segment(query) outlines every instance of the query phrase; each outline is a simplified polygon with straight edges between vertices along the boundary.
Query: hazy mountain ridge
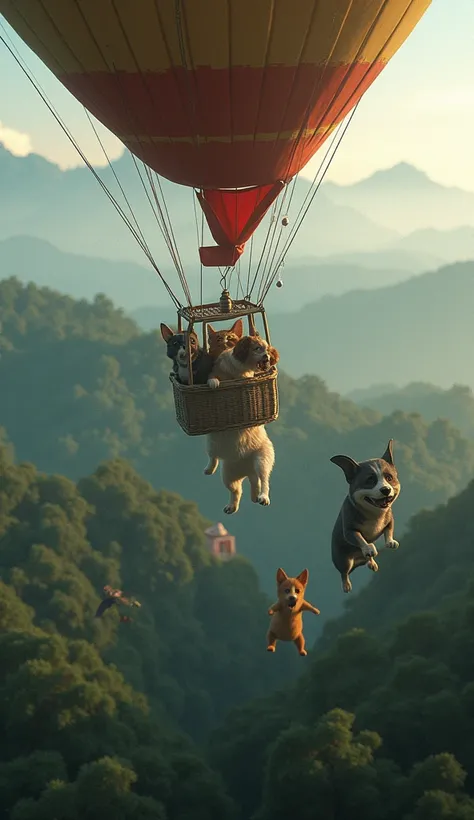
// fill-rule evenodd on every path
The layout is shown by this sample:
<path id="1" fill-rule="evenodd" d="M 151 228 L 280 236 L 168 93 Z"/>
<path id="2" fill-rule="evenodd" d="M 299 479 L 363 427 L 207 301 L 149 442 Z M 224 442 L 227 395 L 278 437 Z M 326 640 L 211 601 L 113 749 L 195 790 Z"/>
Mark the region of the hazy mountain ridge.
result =
<path id="1" fill-rule="evenodd" d="M 328 182 L 323 189 L 327 197 L 335 203 L 352 207 L 371 218 L 404 234 L 418 230 L 433 228 L 445 231 L 467 225 L 474 225 L 474 193 L 459 188 L 444 186 L 434 181 L 423 172 L 406 163 L 399 163 L 391 168 L 379 170 L 369 177 L 351 185 L 344 186 Z"/>
<path id="2" fill-rule="evenodd" d="M 440 418 L 447 419 L 453 424 L 466 436 L 470 439 L 474 439 L 474 394 L 471 388 L 465 385 L 455 384 L 447 390 L 433 384 L 419 381 L 410 383 L 400 388 L 393 385 L 375 385 L 365 390 L 354 391 L 345 398 L 353 401 L 363 408 L 369 408 L 385 415 L 392 413 L 396 410 L 408 413 L 418 413 L 429 421 Z"/>
<path id="3" fill-rule="evenodd" d="M 20 158 L 12 155 L 0 145 L 0 177 L 5 195 L 0 206 L 0 239 L 26 234 L 49 241 L 63 251 L 143 262 L 143 255 L 120 218 L 87 168 L 62 171 L 55 165 L 33 154 Z M 321 191 L 316 198 L 310 214 L 299 232 L 293 256 L 312 255 L 316 246 L 320 255 L 333 253 L 339 249 L 346 252 L 379 248 L 400 238 L 395 230 L 380 225 L 347 206 L 333 204 Z M 169 256 L 132 160 L 126 153 L 109 168 L 96 170 L 130 218 L 133 219 L 114 178 L 115 172 L 123 187 L 131 206 L 155 255 L 164 266 L 169 266 Z M 192 190 L 161 180 L 162 187 L 184 263 L 197 265 L 197 239 Z M 310 187 L 308 179 L 300 178 L 296 185 L 291 216 L 295 216 Z"/>
<path id="4" fill-rule="evenodd" d="M 129 460 L 156 488 L 165 488 L 195 500 L 208 520 L 220 520 L 227 494 L 218 475 L 207 480 L 202 475 L 205 442 L 199 437 L 186 437 L 176 423 L 169 373 L 170 367 L 159 332 L 144 334 L 106 299 L 97 297 L 92 304 L 33 286 L 26 288 L 14 279 L 0 283 L 0 319 L 2 326 L 0 368 L 1 393 L 0 420 L 14 446 L 18 460 L 32 462 L 45 472 L 60 473 L 75 479 L 88 474 L 102 459 L 122 457 Z M 241 511 L 229 522 L 229 530 L 236 536 L 239 552 L 249 557 L 260 574 L 263 588 L 273 594 L 275 568 L 289 561 L 308 567 L 318 586 L 323 618 L 307 623 L 307 639 L 344 604 L 339 579 L 330 562 L 330 533 L 345 491 L 343 475 L 329 462 L 334 453 L 345 452 L 358 459 L 382 452 L 389 438 L 395 438 L 398 465 L 405 489 L 397 505 L 397 528 L 401 535 L 408 518 L 419 509 L 432 507 L 465 486 L 474 471 L 474 442 L 464 437 L 448 422 L 427 423 L 420 417 L 398 413 L 382 418 L 378 412 L 358 407 L 330 390 L 316 375 L 294 380 L 284 373 L 284 356 L 279 376 L 281 417 L 268 429 L 277 453 L 277 465 L 272 476 L 272 505 L 264 512 L 244 494 Z M 359 572 L 354 580 L 354 590 L 370 580 L 371 574 Z M 288 545 L 294 544 L 293 557 L 288 555 Z"/>
<path id="5" fill-rule="evenodd" d="M 474 387 L 470 350 L 473 344 L 472 333 L 471 306 L 474 300 L 474 262 L 464 262 L 442 268 L 385 286 L 385 272 L 372 271 L 374 277 L 364 290 L 356 289 L 360 282 L 358 275 L 347 266 L 311 266 L 284 272 L 285 288 L 272 290 L 268 301 L 270 325 L 273 340 L 280 350 L 285 369 L 297 376 L 307 373 L 321 374 L 331 387 L 344 393 L 378 383 L 394 385 L 392 389 L 372 392 L 376 399 L 384 392 L 396 392 L 397 386 L 412 381 L 428 381 L 446 388 L 456 382 Z M 175 318 L 173 306 L 164 300 L 153 272 L 129 262 L 114 263 L 106 260 L 63 254 L 46 243 L 29 238 L 7 240 L 0 244 L 0 276 L 16 275 L 22 280 L 55 287 L 78 298 L 90 298 L 97 290 L 116 296 L 116 301 L 146 330 L 158 327 L 160 321 L 173 322 Z M 334 289 L 338 286 L 349 289 L 341 295 L 326 295 L 318 300 L 311 299 L 311 291 L 325 285 Z M 352 398 L 363 404 L 365 399 L 363 394 Z M 374 287 L 377 277 L 384 287 Z M 306 305 L 298 310 L 299 305 L 304 298 Z M 138 307 L 147 301 L 149 307 Z M 291 341 L 299 339 L 298 347 Z"/>
<path id="6" fill-rule="evenodd" d="M 116 303 L 133 314 L 143 328 L 156 327 L 163 313 L 174 315 L 174 311 L 159 279 L 151 266 L 63 252 L 47 241 L 27 236 L 18 236 L 0 241 L 0 278 L 4 279 L 15 276 L 24 282 L 33 281 L 39 285 L 57 289 L 76 298 L 92 299 L 97 292 L 103 292 Z M 338 295 L 354 288 L 373 288 L 380 283 L 389 284 L 404 280 L 410 276 L 410 271 L 359 267 L 349 264 L 337 264 L 329 258 L 324 264 L 318 259 L 305 259 L 303 264 L 287 265 L 283 272 L 284 290 L 272 288 L 265 302 L 269 310 L 297 310 L 310 301 L 328 293 Z M 175 270 L 162 270 L 168 281 L 178 288 L 177 276 Z M 212 291 L 213 282 L 207 282 L 210 299 L 215 295 Z"/>
<path id="7" fill-rule="evenodd" d="M 471 351 L 473 344 L 472 305 L 474 301 L 474 262 L 466 262 L 444 267 L 397 284 L 377 289 L 348 292 L 339 297 L 327 296 L 296 313 L 271 316 L 272 340 L 284 353 L 285 366 L 294 376 L 317 372 L 332 388 L 345 393 L 377 382 L 403 384 L 409 381 L 429 381 L 446 388 L 456 383 L 474 386 Z M 288 340 L 296 338 L 299 345 L 288 344 Z"/>
<path id="8" fill-rule="evenodd" d="M 284 289 L 271 288 L 266 304 L 271 314 L 298 310 L 326 295 L 338 296 L 351 291 L 400 284 L 414 274 L 432 271 L 447 263 L 474 257 L 474 199 L 474 194 L 438 185 L 417 169 L 402 163 L 349 187 L 326 183 L 314 201 L 282 270 Z M 0 278 L 12 276 L 62 290 L 78 298 L 90 298 L 102 291 L 132 314 L 143 327 L 156 326 L 161 317 L 174 317 L 167 292 L 126 227 L 86 167 L 63 171 L 38 155 L 16 157 L 0 146 L 0 177 L 5 195 L 0 202 Z M 126 154 L 109 168 L 99 170 L 100 177 L 116 192 L 115 172 L 130 199 L 133 216 L 137 217 L 162 272 L 180 298 L 181 289 L 164 242 L 144 194 L 134 164 Z M 193 296 L 198 297 L 197 242 L 192 190 L 163 181 L 162 185 Z M 451 227 L 417 227 L 416 219 L 402 235 L 395 209 L 424 211 L 426 192 L 450 219 L 459 221 Z M 309 189 L 310 182 L 299 178 L 289 215 L 290 224 Z M 205 271 L 203 301 L 214 301 L 218 287 L 216 271 Z M 379 197 L 390 199 L 394 228 L 380 226 L 386 212 Z M 254 261 L 266 233 L 264 225 L 255 238 Z M 448 205 L 454 196 L 457 204 L 453 212 Z"/>
<path id="9" fill-rule="evenodd" d="M 375 267 L 418 270 L 448 261 L 456 261 L 456 248 L 460 243 L 464 259 L 468 254 L 471 238 L 469 227 L 474 225 L 474 193 L 445 187 L 430 180 L 423 172 L 402 163 L 390 169 L 377 172 L 366 180 L 347 186 L 325 183 L 317 195 L 292 247 L 290 260 L 319 257 L 319 263 L 326 263 L 324 257 L 335 256 L 337 262 L 345 261 L 340 255 L 382 253 L 387 255 L 382 264 L 378 258 Z M 87 167 L 64 171 L 36 154 L 16 158 L 0 145 L 0 177 L 4 194 L 0 207 L 0 239 L 21 235 L 30 235 L 50 242 L 63 251 L 115 259 L 127 259 L 143 264 L 145 257 Z M 155 255 L 164 268 L 170 268 L 168 252 L 146 198 L 135 166 L 128 155 L 124 155 L 110 167 L 96 170 L 132 220 L 136 216 Z M 195 266 L 197 238 L 192 190 L 162 180 L 162 186 L 184 263 Z M 289 214 L 290 226 L 310 188 L 310 181 L 300 176 L 295 189 Z M 133 211 L 133 217 L 119 190 L 114 173 L 123 186 Z M 443 236 L 423 235 L 425 229 L 441 230 Z M 402 252 L 408 255 L 405 264 L 401 264 L 397 256 Z M 262 241 L 263 225 L 255 245 Z M 362 260 L 349 259 L 349 263 L 361 264 Z M 426 209 L 426 196 L 433 207 Z M 415 218 L 405 218 L 413 210 Z"/>

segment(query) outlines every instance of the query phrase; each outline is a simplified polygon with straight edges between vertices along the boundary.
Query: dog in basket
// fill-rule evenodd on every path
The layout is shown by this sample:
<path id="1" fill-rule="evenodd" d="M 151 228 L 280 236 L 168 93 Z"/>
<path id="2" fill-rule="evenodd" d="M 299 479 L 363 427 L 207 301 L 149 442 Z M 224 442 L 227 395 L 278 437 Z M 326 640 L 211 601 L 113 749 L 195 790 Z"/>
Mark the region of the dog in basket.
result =
<path id="1" fill-rule="evenodd" d="M 243 324 L 242 319 L 238 319 L 231 328 L 217 331 L 210 325 L 208 325 L 208 331 L 209 353 L 213 360 L 217 359 L 221 353 L 234 348 L 243 335 Z M 269 345 L 267 349 L 270 360 L 270 366 L 276 365 L 279 360 L 279 353 L 273 346 Z M 257 367 L 258 370 L 264 370 L 268 367 L 266 361 Z"/>
<path id="2" fill-rule="evenodd" d="M 251 378 L 260 370 L 266 370 L 270 368 L 269 344 L 259 336 L 245 336 L 239 339 L 235 346 L 222 352 L 217 358 L 207 381 L 208 386 L 212 389 L 218 388 L 221 381 Z"/>
<path id="3" fill-rule="evenodd" d="M 238 318 L 230 329 L 225 329 L 215 330 L 210 323 L 207 327 L 209 353 L 214 362 L 218 358 L 221 353 L 234 347 L 243 335 L 243 320 Z"/>
<path id="4" fill-rule="evenodd" d="M 175 332 L 165 324 L 161 322 L 160 327 L 161 335 L 167 346 L 167 355 L 173 362 L 173 373 L 178 381 L 183 384 L 189 384 L 189 376 L 188 359 L 186 347 L 186 334 L 181 332 Z M 214 363 L 213 359 L 204 349 L 200 347 L 198 337 L 194 330 L 188 332 L 191 355 L 193 382 L 195 384 L 206 384 Z"/>
<path id="5" fill-rule="evenodd" d="M 222 460 L 222 481 L 230 493 L 229 503 L 224 507 L 225 514 L 233 514 L 239 509 L 242 493 L 242 486 L 245 478 L 249 479 L 252 502 L 265 506 L 270 505 L 270 477 L 275 461 L 274 447 L 268 436 L 264 425 L 235 429 L 213 433 L 207 435 L 207 446 L 209 461 L 204 471 L 206 475 L 213 475 Z M 271 365 L 267 342 L 257 336 L 247 336 L 240 339 L 232 349 L 224 351 L 218 358 L 208 380 L 208 385 L 213 389 L 217 389 L 221 381 L 252 378 L 260 368 L 269 369 Z"/>

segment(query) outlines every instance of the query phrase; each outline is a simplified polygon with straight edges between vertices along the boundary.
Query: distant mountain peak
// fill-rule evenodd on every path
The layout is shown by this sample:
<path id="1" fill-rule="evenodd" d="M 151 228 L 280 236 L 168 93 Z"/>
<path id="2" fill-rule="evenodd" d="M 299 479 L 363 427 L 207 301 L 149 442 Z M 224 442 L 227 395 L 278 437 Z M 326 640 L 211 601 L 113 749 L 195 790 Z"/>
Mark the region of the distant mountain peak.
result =
<path id="1" fill-rule="evenodd" d="M 348 191 L 358 191 L 375 192 L 379 190 L 389 191 L 391 189 L 415 190 L 420 191 L 434 188 L 448 190 L 447 186 L 436 182 L 430 178 L 428 174 L 411 164 L 403 161 L 387 168 L 379 169 L 369 176 L 348 185 L 342 185 L 330 182 L 326 184 L 329 190 L 330 188 Z"/>
<path id="2" fill-rule="evenodd" d="M 406 183 L 433 183 L 427 173 L 406 162 L 400 162 L 388 168 L 378 170 L 365 181 L 381 179 L 382 177 L 385 181 L 390 180 Z"/>
<path id="3" fill-rule="evenodd" d="M 425 190 L 433 187 L 440 188 L 446 187 L 434 181 L 425 172 L 406 162 L 400 162 L 391 167 L 378 170 L 368 177 L 359 181 L 348 187 L 355 189 L 370 191 L 395 189 L 414 190 Z"/>

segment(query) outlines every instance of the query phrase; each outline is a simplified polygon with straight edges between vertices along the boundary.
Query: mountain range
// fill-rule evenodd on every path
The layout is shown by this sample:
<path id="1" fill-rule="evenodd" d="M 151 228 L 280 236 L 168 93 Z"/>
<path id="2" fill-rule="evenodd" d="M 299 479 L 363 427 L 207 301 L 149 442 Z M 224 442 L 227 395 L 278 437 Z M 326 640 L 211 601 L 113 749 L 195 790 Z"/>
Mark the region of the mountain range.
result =
<path id="1" fill-rule="evenodd" d="M 285 273 L 311 265 L 339 265 L 388 272 L 387 284 L 417 273 L 436 268 L 444 263 L 474 258 L 474 193 L 445 187 L 430 180 L 424 173 L 402 163 L 351 186 L 340 186 L 326 182 L 317 193 L 287 257 Z M 84 167 L 64 171 L 38 155 L 14 156 L 0 145 L 0 177 L 3 195 L 0 202 L 0 240 L 26 236 L 46 241 L 65 253 L 149 266 L 142 250 L 88 169 Z M 130 155 L 125 154 L 119 159 L 96 171 L 133 224 L 135 218 L 159 266 L 168 274 L 173 268 L 166 244 L 144 191 L 143 182 Z M 160 183 L 182 260 L 191 281 L 198 271 L 196 250 L 201 223 L 200 208 L 195 212 L 192 190 L 162 180 Z M 291 229 L 311 188 L 310 182 L 301 176 L 295 186 L 288 214 Z M 256 234 L 253 253 L 255 260 L 266 235 L 264 223 Z M 338 285 L 333 289 L 318 289 L 309 294 L 305 293 L 298 306 L 307 303 L 307 297 L 340 292 Z M 206 270 L 205 282 L 215 298 L 215 277 Z M 378 284 L 377 276 L 371 281 L 361 276 L 361 285 L 371 287 Z M 154 301 L 158 305 L 166 291 L 158 291 Z M 248 248 L 242 263 L 246 266 L 249 256 Z M 143 304 L 149 303 L 148 293 L 144 294 Z"/>
<path id="2" fill-rule="evenodd" d="M 354 401 L 366 406 L 374 406 L 372 399 L 397 392 L 398 386 L 409 382 L 428 381 L 445 388 L 454 384 L 466 384 L 474 389 L 474 376 L 471 353 L 474 343 L 472 308 L 474 301 L 474 261 L 454 264 L 389 285 L 349 291 L 336 296 L 327 295 L 297 311 L 272 313 L 269 318 L 273 342 L 280 351 L 285 369 L 295 377 L 305 374 L 316 374 L 324 379 L 331 388 L 346 394 Z M 150 307 L 132 311 L 132 317 L 145 329 L 157 328 L 159 321 L 156 311 Z"/>
<path id="3" fill-rule="evenodd" d="M 143 262 L 143 253 L 87 168 L 83 167 L 62 171 L 57 166 L 34 154 L 17 158 L 0 146 L 0 176 L 4 195 L 0 204 L 0 239 L 18 235 L 29 235 L 49 241 L 63 251 Z M 334 204 L 321 192 L 315 199 L 310 218 L 306 219 L 298 235 L 294 256 L 327 255 L 332 253 L 377 250 L 399 238 L 397 231 L 378 224 L 350 207 Z M 160 263 L 169 266 L 167 250 L 143 187 L 142 178 L 129 154 L 125 155 L 97 173 L 132 221 L 136 217 L 151 248 Z M 196 266 L 197 231 L 192 190 L 162 180 L 161 185 L 184 264 Z M 296 215 L 310 188 L 309 180 L 300 177 L 292 197 L 292 213 Z M 126 203 L 116 180 L 120 183 L 127 198 Z M 198 229 L 202 218 L 198 214 Z"/>
<path id="4" fill-rule="evenodd" d="M 143 327 L 155 327 L 157 315 L 174 313 L 160 280 L 152 268 L 130 261 L 115 260 L 62 251 L 48 241 L 29 236 L 18 235 L 0 241 L 0 278 L 16 277 L 25 283 L 32 280 L 37 284 L 57 289 L 76 298 L 92 299 L 97 292 L 103 292 L 117 304 L 130 312 L 137 311 L 137 318 Z M 372 288 L 381 283 L 390 284 L 407 279 L 412 272 L 405 269 L 374 267 L 334 261 L 330 256 L 325 262 L 307 257 L 294 265 L 287 265 L 283 271 L 284 289 L 272 288 L 267 299 L 267 307 L 271 310 L 297 310 L 314 299 L 327 293 L 337 295 L 357 287 Z M 179 287 L 176 272 L 166 268 L 163 272 L 168 281 Z M 214 279 L 204 285 L 210 299 L 216 295 L 213 291 Z"/>
<path id="5" fill-rule="evenodd" d="M 281 350 L 286 370 L 295 376 L 316 372 L 333 388 L 346 393 L 378 382 L 399 384 L 427 379 L 446 388 L 454 381 L 474 385 L 470 357 L 474 267 L 472 263 L 447 264 L 474 256 L 474 194 L 435 183 L 419 170 L 402 163 L 351 186 L 323 185 L 282 270 L 284 288 L 271 288 L 267 301 L 273 340 Z M 174 310 L 167 293 L 128 230 L 86 167 L 65 171 L 35 154 L 17 158 L 0 146 L 0 179 L 4 195 L 0 201 L 0 278 L 14 277 L 61 290 L 75 297 L 90 299 L 99 291 L 109 296 L 145 329 L 156 327 L 160 321 L 173 322 Z M 191 191 L 163 180 L 162 187 L 180 246 L 195 299 L 199 294 L 199 270 L 196 261 L 196 229 Z M 137 170 L 129 155 L 98 171 L 111 190 L 119 177 L 132 209 L 146 235 L 159 236 L 158 227 L 144 196 Z M 152 248 L 165 276 L 182 299 L 179 284 L 163 242 Z M 215 300 L 218 272 L 205 269 L 202 274 L 203 301 Z M 301 177 L 295 188 L 294 203 L 297 210 L 310 189 L 310 183 Z M 419 214 L 402 224 L 407 211 Z"/>
<path id="6" fill-rule="evenodd" d="M 343 186 L 328 182 L 324 187 L 325 194 L 334 203 L 354 208 L 367 217 L 402 234 L 432 228 L 443 231 L 474 224 L 474 193 L 457 188 L 441 185 L 429 178 L 427 174 L 407 163 L 400 163 L 391 168 L 380 170 L 369 177 L 351 185 Z"/>
<path id="7" fill-rule="evenodd" d="M 411 381 L 427 381 L 442 387 L 449 387 L 454 383 L 474 386 L 472 351 L 474 344 L 474 330 L 472 318 L 474 299 L 474 262 L 464 262 L 442 268 L 387 287 L 349 292 L 337 297 L 326 296 L 296 312 L 271 316 L 272 342 L 283 351 L 286 370 L 296 377 L 305 373 L 318 373 L 332 388 L 345 393 L 377 383 L 405 384 Z"/>

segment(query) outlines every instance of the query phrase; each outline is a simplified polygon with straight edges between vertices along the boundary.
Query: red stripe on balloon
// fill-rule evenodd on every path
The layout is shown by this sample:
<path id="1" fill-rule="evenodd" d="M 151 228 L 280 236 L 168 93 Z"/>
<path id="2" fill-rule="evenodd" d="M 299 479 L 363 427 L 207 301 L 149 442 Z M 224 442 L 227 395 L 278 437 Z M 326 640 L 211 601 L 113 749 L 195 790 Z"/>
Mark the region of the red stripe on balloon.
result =
<path id="1" fill-rule="evenodd" d="M 283 132 L 298 132 L 302 125 L 310 129 L 327 127 L 341 120 L 356 103 L 386 65 L 381 61 L 373 64 L 361 63 L 333 66 L 270 67 L 262 69 L 237 67 L 227 71 L 201 67 L 190 73 L 182 69 L 161 73 L 74 73 L 60 78 L 66 87 L 107 127 L 119 137 L 191 138 L 200 137 L 218 138 L 247 137 L 246 141 L 213 142 L 209 144 L 160 142 L 138 144 L 132 139 L 128 147 L 158 173 L 176 182 L 197 187 L 237 187 L 264 184 L 277 179 L 290 177 L 304 165 L 326 137 L 306 138 L 290 166 L 289 161 L 294 149 L 294 141 L 285 138 L 259 142 L 253 135 L 264 134 L 277 135 Z"/>

